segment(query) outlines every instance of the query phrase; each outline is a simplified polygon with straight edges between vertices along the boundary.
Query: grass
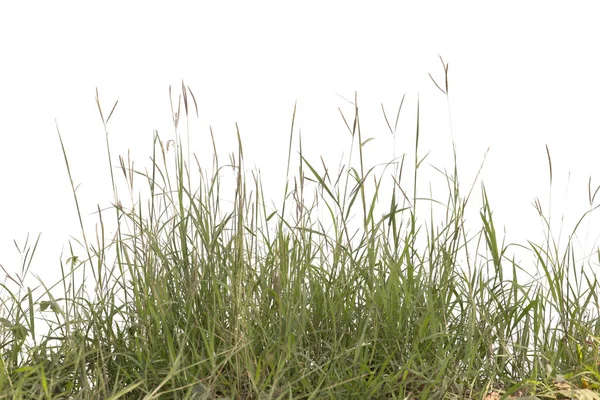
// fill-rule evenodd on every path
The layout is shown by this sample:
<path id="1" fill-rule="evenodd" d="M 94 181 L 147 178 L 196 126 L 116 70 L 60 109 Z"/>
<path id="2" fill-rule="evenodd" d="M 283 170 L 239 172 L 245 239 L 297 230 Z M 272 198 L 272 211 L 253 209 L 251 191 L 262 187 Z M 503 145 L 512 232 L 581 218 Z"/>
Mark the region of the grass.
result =
<path id="1" fill-rule="evenodd" d="M 87 236 L 64 142 L 57 127 L 82 231 L 81 243 L 61 265 L 62 279 L 55 286 L 26 287 L 23 281 L 38 243 L 26 244 L 21 276 L 9 275 L 2 287 L 0 350 L 0 398 L 37 399 L 398 399 L 599 398 L 595 391 L 600 387 L 600 328 L 597 317 L 599 285 L 596 277 L 577 264 L 570 238 L 562 250 L 556 245 L 539 201 L 535 205 L 549 231 L 543 241 L 517 245 L 535 255 L 534 265 L 517 265 L 498 236 L 484 185 L 475 201 L 473 185 L 465 196 L 460 189 L 455 157 L 453 172 L 438 170 L 447 182 L 448 196 L 443 201 L 420 195 L 417 184 L 424 159 L 419 153 L 419 112 L 417 107 L 414 164 L 403 156 L 385 165 L 379 177 L 375 168 L 363 164 L 369 141 L 362 135 L 356 98 L 353 116 L 342 115 L 351 137 L 350 158 L 337 174 L 305 157 L 301 146 L 293 153 L 295 107 L 291 126 L 284 200 L 278 211 L 268 209 L 259 176 L 245 172 L 242 142 L 226 164 L 222 164 L 215 149 L 210 173 L 181 144 L 179 128 L 196 111 L 194 94 L 184 84 L 178 103 L 172 105 L 176 142 L 163 143 L 156 132 L 150 171 L 137 171 L 131 161 L 120 157 L 118 167 L 113 168 L 107 127 L 117 104 L 107 114 L 96 99 L 106 134 L 114 203 L 107 211 L 98 208 L 99 228 L 94 243 Z M 468 206 L 480 209 L 480 226 L 474 233 L 466 228 L 465 215 Z M 130 191 L 130 206 L 124 206 L 117 189 L 120 174 Z M 383 113 L 391 133 L 395 133 L 403 102 L 394 118 Z M 234 177 L 229 204 L 222 195 L 228 177 Z M 542 273 L 524 282 L 516 277 L 536 269 Z M 119 227 L 114 237 L 106 237 L 108 220 Z M 148 195 L 135 195 L 134 185 L 141 180 Z M 432 204 L 443 207 L 443 218 L 433 218 Z M 446 85 L 435 85 L 448 96 L 446 63 Z M 391 179 L 386 198 L 381 185 Z M 293 177 L 290 170 L 297 160 L 297 171 Z"/>

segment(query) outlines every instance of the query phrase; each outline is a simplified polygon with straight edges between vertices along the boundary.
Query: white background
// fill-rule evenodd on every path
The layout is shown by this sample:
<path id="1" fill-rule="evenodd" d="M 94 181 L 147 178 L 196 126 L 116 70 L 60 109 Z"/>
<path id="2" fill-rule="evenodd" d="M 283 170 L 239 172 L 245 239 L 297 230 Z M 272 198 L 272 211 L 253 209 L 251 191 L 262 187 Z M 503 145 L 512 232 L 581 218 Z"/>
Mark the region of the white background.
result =
<path id="1" fill-rule="evenodd" d="M 394 153 L 380 107 L 382 102 L 392 119 L 403 95 L 407 94 L 396 139 L 395 155 L 413 154 L 417 97 L 420 103 L 422 155 L 431 150 L 427 161 L 439 167 L 452 168 L 452 139 L 456 142 L 463 192 L 467 191 L 489 146 L 483 174 L 500 237 L 506 228 L 507 242 L 543 241 L 542 225 L 532 204 L 536 197 L 548 211 L 550 189 L 546 144 L 552 155 L 554 178 L 552 189 L 553 225 L 558 236 L 561 216 L 565 214 L 562 243 L 578 218 L 589 208 L 587 183 L 591 175 L 592 191 L 600 182 L 598 155 L 600 103 L 599 26 L 594 2 L 505 1 L 495 4 L 484 2 L 335 2 L 331 1 L 173 2 L 37 2 L 4 2 L 0 9 L 0 264 L 9 272 L 21 271 L 20 258 L 12 240 L 22 245 L 28 232 L 34 238 L 41 232 L 41 241 L 30 271 L 43 277 L 58 277 L 60 252 L 65 260 L 69 236 L 80 237 L 78 221 L 56 129 L 55 120 L 64 139 L 87 224 L 94 228 L 96 204 L 106 208 L 112 199 L 103 127 L 95 103 L 96 87 L 106 114 L 118 98 L 119 104 L 108 126 L 114 161 L 129 150 L 137 165 L 149 165 L 154 128 L 164 140 L 174 139 L 168 93 L 169 84 L 177 96 L 182 80 L 191 87 L 198 102 L 200 118 L 193 121 L 191 134 L 209 168 L 209 125 L 213 130 L 223 161 L 236 149 L 236 121 L 244 143 L 247 169 L 260 169 L 267 191 L 275 198 L 283 192 L 288 141 L 293 107 L 298 102 L 296 134 L 301 131 L 305 154 L 316 163 L 322 154 L 328 166 L 337 169 L 351 142 L 337 107 L 351 118 L 353 109 L 346 100 L 358 95 L 363 136 L 377 138 L 366 147 L 371 163 L 391 161 Z M 594 251 L 598 232 L 593 222 L 580 228 L 581 256 Z M 440 54 L 449 65 L 449 101 L 433 84 L 427 73 L 444 82 Z M 481 202 L 477 183 L 471 220 L 475 224 Z"/>

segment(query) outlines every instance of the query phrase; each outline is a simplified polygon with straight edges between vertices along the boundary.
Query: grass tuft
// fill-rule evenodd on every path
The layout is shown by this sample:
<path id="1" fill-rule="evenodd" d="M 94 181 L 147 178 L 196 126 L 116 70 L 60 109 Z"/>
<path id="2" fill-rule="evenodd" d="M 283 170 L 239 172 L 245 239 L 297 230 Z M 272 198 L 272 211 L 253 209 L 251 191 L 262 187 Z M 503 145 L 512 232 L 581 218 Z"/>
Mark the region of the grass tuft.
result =
<path id="1" fill-rule="evenodd" d="M 306 157 L 299 141 L 297 173 L 292 176 L 296 106 L 292 114 L 283 204 L 273 211 L 267 207 L 259 174 L 246 172 L 241 135 L 237 128 L 238 147 L 225 165 L 220 162 L 212 130 L 213 158 L 210 173 L 180 140 L 183 118 L 189 143 L 190 97 L 198 116 L 196 97 L 184 83 L 177 103 L 169 90 L 176 141 L 164 142 L 155 131 L 151 170 L 138 171 L 130 158 L 119 157 L 119 167 L 113 168 L 108 129 L 117 101 L 105 119 L 98 93 L 95 98 L 105 131 L 114 202 L 108 210 L 98 208 L 99 226 L 95 241 L 86 235 L 66 149 L 58 125 L 57 130 L 84 240 L 61 266 L 62 279 L 53 286 L 26 287 L 23 281 L 38 243 L 25 242 L 21 276 L 7 275 L 10 280 L 2 284 L 2 307 L 0 313 L 0 398 L 35 399 L 315 399 L 425 399 L 560 398 L 598 398 L 600 332 L 597 278 L 578 265 L 570 239 L 562 249 L 555 243 L 539 202 L 534 203 L 549 232 L 542 243 L 530 241 L 520 246 L 535 255 L 535 265 L 519 265 L 508 254 L 509 247 L 497 234 L 490 200 L 482 184 L 480 202 L 472 204 L 473 183 L 466 196 L 460 190 L 456 161 L 452 173 L 437 169 L 447 180 L 448 196 L 444 201 L 419 193 L 417 183 L 426 156 L 419 154 L 420 116 L 417 106 L 414 164 L 405 163 L 404 155 L 380 167 L 364 165 L 369 138 L 362 136 L 357 97 L 351 119 L 339 110 L 351 136 L 349 163 L 337 173 Z M 481 225 L 474 233 L 466 227 L 465 214 L 469 206 L 479 208 Z M 117 195 L 120 173 L 129 193 L 129 203 Z M 395 134 L 404 100 L 403 96 L 393 129 L 381 104 L 389 131 Z M 436 220 L 427 205 L 443 206 L 444 217 Z M 446 82 L 435 86 L 448 96 L 448 65 L 443 62 Z M 595 209 L 590 185 L 590 206 L 573 231 Z M 112 238 L 104 231 L 108 220 L 118 227 Z M 542 273 L 525 282 L 518 277 L 539 269 Z M 223 200 L 222 190 L 234 195 L 231 204 Z M 139 184 L 150 194 L 142 198 Z M 551 152 L 547 151 L 552 181 Z"/>

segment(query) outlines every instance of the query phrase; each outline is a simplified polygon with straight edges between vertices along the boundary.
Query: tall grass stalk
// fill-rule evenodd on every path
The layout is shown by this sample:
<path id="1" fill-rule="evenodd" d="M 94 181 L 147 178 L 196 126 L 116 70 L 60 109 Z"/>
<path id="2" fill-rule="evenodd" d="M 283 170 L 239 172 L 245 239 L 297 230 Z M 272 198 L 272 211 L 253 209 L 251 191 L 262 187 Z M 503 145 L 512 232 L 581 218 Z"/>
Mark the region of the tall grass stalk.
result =
<path id="1" fill-rule="evenodd" d="M 113 168 L 108 127 L 116 102 L 105 119 L 98 94 L 95 98 L 104 128 L 114 199 L 111 215 L 98 207 L 99 227 L 94 244 L 86 234 L 63 137 L 57 129 L 82 231 L 82 243 L 61 266 L 62 278 L 55 286 L 26 287 L 18 277 L 3 284 L 0 348 L 0 398 L 150 399 L 155 398 L 210 399 L 380 399 L 480 399 L 495 395 L 566 396 L 587 395 L 600 386 L 599 363 L 598 280 L 576 263 L 570 239 L 562 251 L 547 238 L 518 245 L 536 254 L 536 265 L 517 265 L 497 231 L 490 200 L 483 184 L 479 201 L 472 199 L 475 181 L 466 196 L 460 191 L 456 155 L 452 172 L 436 169 L 446 178 L 448 193 L 444 200 L 420 194 L 416 185 L 425 159 L 419 153 L 420 113 L 417 105 L 412 190 L 407 190 L 405 156 L 391 160 L 376 177 L 377 167 L 363 164 L 370 139 L 363 138 L 356 96 L 351 119 L 339 110 L 352 140 L 348 164 L 336 174 L 305 156 L 300 139 L 297 160 L 294 149 L 296 106 L 292 114 L 283 202 L 275 211 L 267 208 L 260 175 L 246 173 L 241 133 L 236 125 L 237 149 L 226 164 L 221 164 L 212 131 L 213 158 L 210 173 L 180 140 L 179 127 L 184 115 L 189 146 L 189 116 L 194 93 L 183 82 L 177 106 L 171 97 L 175 141 L 164 142 L 155 131 L 150 171 L 138 171 L 131 160 L 119 156 L 119 167 Z M 479 208 L 481 224 L 473 235 L 464 218 L 467 207 Z M 426 204 L 445 207 L 445 218 L 436 221 L 431 210 L 428 217 Z M 129 204 L 117 194 L 119 173 L 129 190 Z M 22 274 L 26 274 L 38 241 L 25 251 Z M 542 275 L 523 283 L 516 276 L 540 268 Z M 113 217 L 117 230 L 113 238 L 106 238 L 105 225 Z M 233 204 L 223 204 L 222 190 L 235 194 Z M 147 184 L 148 199 L 136 194 L 135 186 Z M 404 96 L 393 129 L 382 106 L 388 128 L 395 135 Z M 228 174 L 235 176 L 235 184 L 228 188 L 221 179 Z M 390 182 L 390 198 L 383 197 L 382 183 Z M 437 86 L 448 96 L 448 69 L 445 63 L 446 84 Z M 93 292 L 86 290 L 89 273 L 93 276 Z M 297 175 L 291 176 L 292 167 L 297 161 Z"/>

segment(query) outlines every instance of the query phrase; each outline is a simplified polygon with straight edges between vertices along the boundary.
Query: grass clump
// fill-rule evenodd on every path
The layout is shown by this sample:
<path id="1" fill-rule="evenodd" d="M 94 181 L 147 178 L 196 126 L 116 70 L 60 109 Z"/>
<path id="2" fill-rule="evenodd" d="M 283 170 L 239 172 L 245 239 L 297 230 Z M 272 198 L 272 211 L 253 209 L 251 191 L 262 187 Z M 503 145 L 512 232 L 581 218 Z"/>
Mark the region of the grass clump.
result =
<path id="1" fill-rule="evenodd" d="M 142 173 L 122 158 L 114 170 L 107 133 L 107 149 L 115 200 L 109 211 L 97 209 L 101 225 L 93 245 L 86 236 L 74 185 L 73 194 L 82 229 L 82 256 L 73 247 L 66 263 L 61 262 L 62 280 L 53 287 L 27 288 L 18 277 L 3 285 L 0 344 L 0 398 L 55 399 L 180 399 L 482 399 L 523 397 L 536 398 L 593 398 L 600 382 L 598 314 L 598 281 L 576 264 L 570 241 L 563 256 L 552 240 L 521 245 L 537 257 L 535 265 L 521 266 L 507 256 L 508 247 L 499 241 L 485 187 L 481 190 L 479 230 L 472 234 L 465 226 L 465 210 L 474 200 L 460 191 L 455 160 L 453 172 L 444 171 L 449 196 L 443 201 L 421 197 L 416 187 L 423 160 L 419 155 L 419 113 L 417 107 L 414 164 L 408 165 L 404 156 L 387 164 L 379 177 L 362 161 L 368 139 L 363 138 L 356 99 L 352 118 L 342 114 L 354 147 L 347 165 L 336 175 L 305 157 L 300 144 L 297 175 L 290 179 L 295 110 L 292 119 L 284 200 L 279 210 L 269 211 L 258 174 L 248 181 L 239 130 L 237 150 L 223 166 L 214 147 L 211 173 L 202 169 L 198 160 L 185 155 L 179 132 L 180 119 L 192 113 L 196 98 L 184 84 L 173 119 L 177 140 L 164 143 L 155 132 L 151 169 Z M 118 196 L 115 171 L 123 175 L 132 196 L 129 208 Z M 221 193 L 227 173 L 234 177 L 233 202 L 224 202 Z M 442 220 L 427 219 L 427 203 L 441 205 L 446 209 Z M 531 271 L 532 267 L 543 272 L 526 283 L 517 279 L 518 272 Z M 148 198 L 134 197 L 134 181 L 143 180 Z M 38 242 L 25 249 L 23 271 L 27 271 Z M 108 238 L 104 228 L 109 217 L 119 226 L 113 238 Z M 383 198 L 382 182 L 391 177 L 390 198 Z M 97 98 L 105 131 L 117 104 L 106 117 Z M 72 182 L 67 154 L 59 131 L 69 178 Z M 411 169 L 412 189 L 406 189 L 406 171 Z M 90 273 L 93 278 L 92 290 L 86 290 Z"/>

